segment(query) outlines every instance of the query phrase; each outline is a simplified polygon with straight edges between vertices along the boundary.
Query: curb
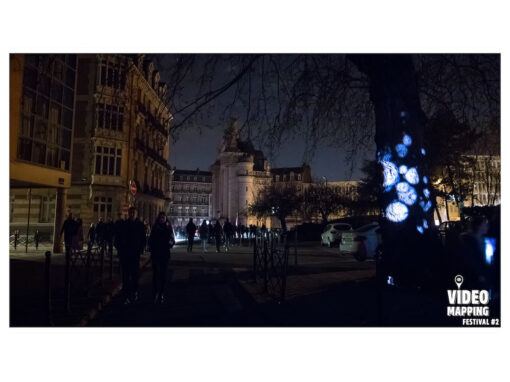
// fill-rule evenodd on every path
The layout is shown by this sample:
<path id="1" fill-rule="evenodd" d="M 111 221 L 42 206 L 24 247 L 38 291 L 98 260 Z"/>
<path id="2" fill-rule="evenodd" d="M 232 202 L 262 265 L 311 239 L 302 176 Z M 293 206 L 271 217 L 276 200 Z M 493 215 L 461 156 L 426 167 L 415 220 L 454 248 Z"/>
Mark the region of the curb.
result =
<path id="1" fill-rule="evenodd" d="M 119 294 L 122 288 L 122 283 L 120 280 L 112 289 L 112 290 L 103 297 L 101 301 L 100 301 L 92 308 L 89 311 L 86 315 L 79 320 L 76 326 L 79 327 L 84 327 L 88 325 L 90 321 L 92 321 L 103 309 L 106 306 L 111 302 L 111 300 Z M 143 271 L 151 261 L 150 254 L 140 267 L 140 270 Z"/>

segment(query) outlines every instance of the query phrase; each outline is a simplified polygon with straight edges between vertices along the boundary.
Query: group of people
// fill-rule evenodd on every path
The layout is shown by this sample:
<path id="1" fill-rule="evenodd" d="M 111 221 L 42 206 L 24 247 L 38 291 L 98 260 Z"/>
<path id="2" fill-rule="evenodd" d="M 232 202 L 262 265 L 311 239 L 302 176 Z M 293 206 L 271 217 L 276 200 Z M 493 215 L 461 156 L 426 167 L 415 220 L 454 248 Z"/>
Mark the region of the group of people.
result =
<path id="1" fill-rule="evenodd" d="M 159 213 L 156 221 L 149 231 L 147 225 L 136 217 L 136 207 L 131 207 L 128 211 L 128 218 L 123 220 L 120 216 L 115 223 L 110 219 L 105 223 L 101 217 L 97 223 L 91 223 L 88 235 L 89 245 L 91 246 L 95 244 L 112 250 L 112 245 L 116 249 L 120 265 L 122 277 L 122 290 L 125 304 L 129 304 L 138 300 L 138 290 L 140 263 L 140 257 L 147 247 L 150 251 L 153 274 L 153 293 L 154 303 L 162 303 L 164 299 L 164 293 L 170 257 L 170 250 L 175 243 L 173 228 L 167 220 L 165 212 Z M 64 235 L 66 254 L 70 254 L 73 248 L 75 239 L 81 230 L 81 246 L 83 246 L 83 235 L 80 218 L 75 221 L 70 211 L 59 234 Z"/>
<path id="2" fill-rule="evenodd" d="M 202 245 L 202 251 L 207 253 L 207 244 L 210 240 L 214 240 L 216 247 L 216 252 L 221 252 L 222 242 L 224 245 L 225 251 L 228 252 L 233 242 L 233 239 L 237 232 L 236 228 L 227 218 L 222 226 L 219 220 L 216 220 L 215 224 L 208 223 L 204 220 L 198 228 L 194 223 L 192 218 L 190 218 L 188 223 L 185 228 L 188 242 L 187 252 L 192 252 L 195 235 L 198 229 L 198 235 Z"/>

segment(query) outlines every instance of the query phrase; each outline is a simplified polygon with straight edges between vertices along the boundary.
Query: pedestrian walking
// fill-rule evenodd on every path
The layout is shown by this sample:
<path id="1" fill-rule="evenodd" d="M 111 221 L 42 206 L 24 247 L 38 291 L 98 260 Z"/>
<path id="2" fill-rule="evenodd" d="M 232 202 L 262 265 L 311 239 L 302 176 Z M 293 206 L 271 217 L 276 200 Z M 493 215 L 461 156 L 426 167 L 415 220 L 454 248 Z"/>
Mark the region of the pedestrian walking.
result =
<path id="1" fill-rule="evenodd" d="M 204 220 L 200 226 L 199 231 L 199 236 L 202 243 L 202 248 L 203 252 L 207 252 L 207 250 L 206 248 L 209 235 L 209 229 L 207 224 L 205 220 Z"/>
<path id="2" fill-rule="evenodd" d="M 156 305 L 164 302 L 164 293 L 168 270 L 168 266 L 170 259 L 170 249 L 175 245 L 175 239 L 172 227 L 169 223 L 165 212 L 160 212 L 156 221 L 152 228 L 148 242 L 151 255 L 151 259 L 153 272 L 153 300 Z"/>
<path id="3" fill-rule="evenodd" d="M 93 221 L 90 225 L 87 236 L 88 242 L 88 246 L 89 250 L 94 244 L 95 242 L 95 224 Z"/>
<path id="4" fill-rule="evenodd" d="M 194 239 L 197 228 L 195 224 L 194 225 L 193 220 L 194 219 L 190 218 L 188 223 L 186 226 L 186 232 L 188 241 L 187 252 L 192 252 L 193 244 Z"/>
<path id="5" fill-rule="evenodd" d="M 71 254 L 73 238 L 75 234 L 76 230 L 76 223 L 73 218 L 72 213 L 73 212 L 69 212 L 67 218 L 64 222 L 60 232 L 60 236 L 64 235 L 65 252 L 67 256 Z"/>
<path id="6" fill-rule="evenodd" d="M 143 224 L 136 216 L 137 211 L 135 207 L 130 207 L 128 211 L 128 219 L 124 221 L 118 226 L 120 229 L 116 243 L 118 247 L 118 253 L 121 267 L 122 277 L 122 289 L 125 299 L 125 304 L 130 304 L 138 299 L 137 289 L 138 291 L 139 267 L 140 257 L 144 250 L 146 240 L 145 233 L 145 229 Z"/>
<path id="7" fill-rule="evenodd" d="M 221 252 L 220 248 L 223 234 L 223 229 L 218 219 L 216 222 L 213 229 L 214 233 L 215 242 L 216 246 L 216 251 L 217 253 Z"/>
<path id="8" fill-rule="evenodd" d="M 83 228 L 82 219 L 78 218 L 75 223 L 75 232 L 73 236 L 72 243 L 72 248 L 75 250 L 81 251 L 83 248 Z"/>
<path id="9" fill-rule="evenodd" d="M 105 246 L 107 249 L 108 253 L 112 253 L 113 249 L 114 231 L 114 224 L 111 218 L 108 218 L 107 222 L 105 224 L 105 231 L 104 235 L 105 241 Z"/>
<path id="10" fill-rule="evenodd" d="M 223 229 L 225 237 L 225 251 L 228 252 L 229 250 L 230 244 L 231 246 L 233 236 L 235 232 L 235 230 L 234 226 L 230 223 L 228 218 L 226 218 L 226 220 L 224 224 Z"/>
<path id="11" fill-rule="evenodd" d="M 95 236 L 97 245 L 102 248 L 104 244 L 105 234 L 106 225 L 105 224 L 102 217 L 100 217 L 96 226 Z"/>

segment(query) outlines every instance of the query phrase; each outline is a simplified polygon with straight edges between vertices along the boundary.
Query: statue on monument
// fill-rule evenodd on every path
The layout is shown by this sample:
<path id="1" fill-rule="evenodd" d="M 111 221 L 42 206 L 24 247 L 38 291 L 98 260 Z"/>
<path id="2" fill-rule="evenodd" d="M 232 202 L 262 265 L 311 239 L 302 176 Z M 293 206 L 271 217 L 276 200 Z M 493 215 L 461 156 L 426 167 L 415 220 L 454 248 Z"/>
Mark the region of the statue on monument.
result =
<path id="1" fill-rule="evenodd" d="M 230 125 L 225 130 L 223 138 L 223 143 L 221 151 L 223 152 L 228 151 L 237 151 L 238 147 L 239 132 L 238 129 L 237 119 L 232 119 Z"/>

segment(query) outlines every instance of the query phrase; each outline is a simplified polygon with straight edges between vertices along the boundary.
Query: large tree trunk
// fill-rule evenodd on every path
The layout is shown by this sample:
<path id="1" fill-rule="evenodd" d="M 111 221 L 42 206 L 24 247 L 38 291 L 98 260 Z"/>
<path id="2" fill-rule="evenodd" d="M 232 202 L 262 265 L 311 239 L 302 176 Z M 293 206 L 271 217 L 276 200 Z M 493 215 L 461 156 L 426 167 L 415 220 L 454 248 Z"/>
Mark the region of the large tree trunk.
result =
<path id="1" fill-rule="evenodd" d="M 353 55 L 348 57 L 368 76 L 370 85 L 370 97 L 374 105 L 376 126 L 375 139 L 377 150 L 377 159 L 385 173 L 383 190 L 379 196 L 380 207 L 382 212 L 381 225 L 383 245 L 383 259 L 381 263 L 384 278 L 391 274 L 398 283 L 415 282 L 417 275 L 423 274 L 420 262 L 426 251 L 424 237 L 428 236 L 433 224 L 433 202 L 430 198 L 428 181 L 424 176 L 427 171 L 425 164 L 426 153 L 422 150 L 424 130 L 426 119 L 420 104 L 416 75 L 411 55 Z M 409 173 L 400 173 L 406 166 Z M 406 193 L 396 191 L 406 189 Z"/>

